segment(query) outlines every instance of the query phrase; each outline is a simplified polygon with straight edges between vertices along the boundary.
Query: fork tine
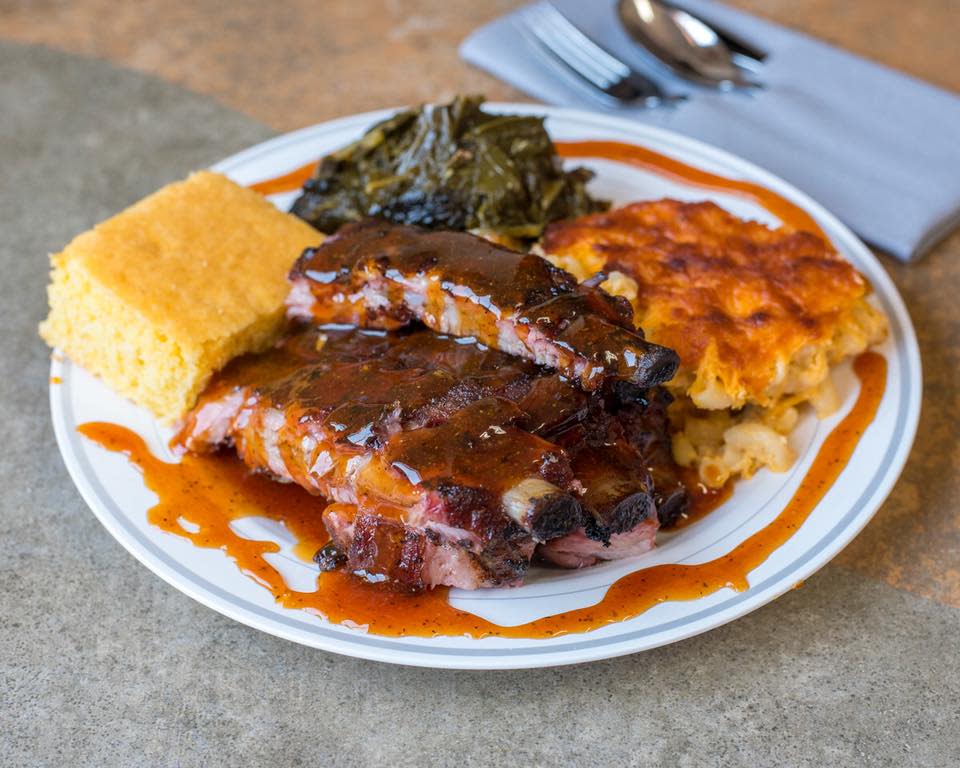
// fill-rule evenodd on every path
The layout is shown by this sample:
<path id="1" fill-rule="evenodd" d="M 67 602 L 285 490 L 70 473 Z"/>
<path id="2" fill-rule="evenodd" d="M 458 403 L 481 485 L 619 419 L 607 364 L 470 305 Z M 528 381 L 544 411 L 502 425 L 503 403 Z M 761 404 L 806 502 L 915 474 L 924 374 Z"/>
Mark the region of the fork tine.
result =
<path id="1" fill-rule="evenodd" d="M 563 65 L 561 75 L 570 78 L 570 82 L 573 87 L 582 88 L 585 95 L 598 99 L 605 103 L 611 98 L 606 85 L 602 85 L 590 76 L 576 67 L 534 33 L 529 24 L 524 21 L 520 26 L 520 31 L 532 46 L 535 53 L 541 57 L 545 57 L 545 62 L 549 65 Z"/>
<path id="2" fill-rule="evenodd" d="M 566 59 L 591 80 L 605 86 L 615 82 L 617 78 L 615 75 L 599 66 L 574 45 L 572 41 L 565 37 L 550 26 L 545 26 L 541 28 L 532 30 L 537 37 L 562 58 Z"/>
<path id="3" fill-rule="evenodd" d="M 519 18 L 521 30 L 539 50 L 559 61 L 582 81 L 591 86 L 608 98 L 623 102 L 635 103 L 640 102 L 649 107 L 675 103 L 686 98 L 682 95 L 669 95 L 663 92 L 657 83 L 644 75 L 631 69 L 627 64 L 606 51 L 582 32 L 547 0 L 542 0 L 523 11 Z"/>
<path id="4" fill-rule="evenodd" d="M 619 79 L 618 75 L 603 66 L 590 56 L 589 52 L 584 49 L 555 29 L 548 28 L 545 30 L 550 36 L 549 44 L 555 49 L 580 68 L 590 73 L 605 83 L 611 83 Z"/>
<path id="5" fill-rule="evenodd" d="M 603 49 L 578 28 L 548 1 L 539 5 L 544 19 L 549 19 L 554 29 L 577 49 L 587 55 L 594 64 L 608 71 L 613 78 L 629 76 L 630 70 L 623 62 L 613 56 Z"/>
<path id="6" fill-rule="evenodd" d="M 621 78 L 618 74 L 609 70 L 590 57 L 589 53 L 568 36 L 548 19 L 544 19 L 539 22 L 534 32 L 542 42 L 570 66 L 579 71 L 592 82 L 602 88 L 606 88 Z"/>

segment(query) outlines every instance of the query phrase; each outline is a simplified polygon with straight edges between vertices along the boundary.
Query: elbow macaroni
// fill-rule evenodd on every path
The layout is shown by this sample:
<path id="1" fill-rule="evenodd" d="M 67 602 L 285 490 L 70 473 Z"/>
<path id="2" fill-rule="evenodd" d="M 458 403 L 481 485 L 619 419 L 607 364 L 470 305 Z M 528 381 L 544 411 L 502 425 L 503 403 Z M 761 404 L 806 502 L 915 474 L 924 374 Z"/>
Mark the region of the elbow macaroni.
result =
<path id="1" fill-rule="evenodd" d="M 669 410 L 675 459 L 680 466 L 696 468 L 704 485 L 718 488 L 734 477 L 748 477 L 761 468 L 785 472 L 796 458 L 788 442 L 802 408 L 811 407 L 820 419 L 835 411 L 840 402 L 830 376 L 831 366 L 881 341 L 887 333 L 887 318 L 868 301 L 869 287 L 857 271 L 816 236 L 739 220 L 711 203 L 682 203 L 667 200 L 633 204 L 617 211 L 551 224 L 537 252 L 582 280 L 603 270 L 608 275 L 601 287 L 632 302 L 638 324 L 650 340 L 677 349 L 682 361 L 677 376 L 665 385 L 675 399 Z"/>

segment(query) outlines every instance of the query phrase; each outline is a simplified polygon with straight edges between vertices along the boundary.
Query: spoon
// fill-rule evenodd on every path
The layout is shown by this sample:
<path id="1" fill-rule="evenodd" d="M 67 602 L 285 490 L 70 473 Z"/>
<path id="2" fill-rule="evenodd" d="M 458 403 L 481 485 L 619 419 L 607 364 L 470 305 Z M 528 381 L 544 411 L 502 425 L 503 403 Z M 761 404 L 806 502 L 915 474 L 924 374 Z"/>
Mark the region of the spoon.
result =
<path id="1" fill-rule="evenodd" d="M 742 71 L 734 62 L 730 49 L 712 28 L 694 16 L 680 9 L 667 6 L 657 0 L 620 0 L 618 4 L 619 16 L 629 34 L 659 60 L 680 76 L 692 82 L 724 89 L 739 87 L 759 87 L 759 84 L 745 79 Z"/>

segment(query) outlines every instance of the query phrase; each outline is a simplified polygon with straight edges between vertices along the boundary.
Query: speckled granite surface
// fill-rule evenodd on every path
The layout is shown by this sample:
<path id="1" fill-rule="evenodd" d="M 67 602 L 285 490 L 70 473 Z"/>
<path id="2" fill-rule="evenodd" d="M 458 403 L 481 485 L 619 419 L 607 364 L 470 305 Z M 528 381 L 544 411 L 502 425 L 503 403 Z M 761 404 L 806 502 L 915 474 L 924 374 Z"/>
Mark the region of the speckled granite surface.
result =
<path id="1" fill-rule="evenodd" d="M 499 99 L 518 95 L 458 62 L 455 45 L 471 28 L 505 9 L 509 2 L 324 3 L 322 17 L 304 2 L 269 12 L 259 4 L 153 3 L 153 7 L 86 1 L 0 4 L 0 36 L 97 56 L 180 83 L 259 119 L 261 123 L 176 87 L 97 61 L 0 41 L 0 291 L 8 324 L 0 340 L 0 407 L 11 446 L 0 465 L 0 536 L 6 553 L 0 574 L 0 765 L 301 765 L 661 764 L 666 765 L 959 765 L 960 756 L 960 452 L 957 437 L 960 414 L 960 235 L 954 235 L 921 264 L 907 267 L 884 259 L 912 312 L 921 343 L 925 373 L 924 410 L 917 443 L 903 477 L 877 517 L 839 559 L 797 591 L 734 624 L 669 648 L 580 668 L 502 674 L 438 673 L 349 660 L 285 643 L 222 618 L 168 587 L 128 556 L 90 515 L 59 462 L 46 405 L 47 352 L 33 331 L 45 310 L 46 255 L 76 233 L 164 183 L 280 130 L 365 109 L 480 89 Z M 845 4 L 837 0 L 794 2 L 738 3 L 943 85 L 960 90 L 960 57 L 954 39 L 956 8 L 949 0 Z"/>

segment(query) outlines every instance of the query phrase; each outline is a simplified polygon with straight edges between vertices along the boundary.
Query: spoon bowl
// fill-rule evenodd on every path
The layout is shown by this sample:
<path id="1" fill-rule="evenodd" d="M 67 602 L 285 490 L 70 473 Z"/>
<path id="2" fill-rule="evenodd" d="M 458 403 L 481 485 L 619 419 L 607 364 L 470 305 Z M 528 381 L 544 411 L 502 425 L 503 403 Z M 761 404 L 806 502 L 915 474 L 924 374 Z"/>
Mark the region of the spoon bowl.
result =
<path id="1" fill-rule="evenodd" d="M 665 5 L 657 0 L 619 0 L 618 11 L 621 20 L 631 37 L 670 69 L 683 78 L 699 84 L 720 88 L 753 87 L 758 85 L 745 79 L 742 71 L 734 62 L 733 53 L 716 32 L 709 25 L 683 10 Z"/>

